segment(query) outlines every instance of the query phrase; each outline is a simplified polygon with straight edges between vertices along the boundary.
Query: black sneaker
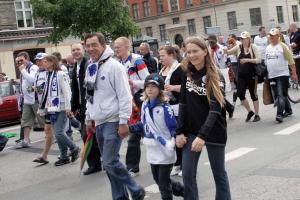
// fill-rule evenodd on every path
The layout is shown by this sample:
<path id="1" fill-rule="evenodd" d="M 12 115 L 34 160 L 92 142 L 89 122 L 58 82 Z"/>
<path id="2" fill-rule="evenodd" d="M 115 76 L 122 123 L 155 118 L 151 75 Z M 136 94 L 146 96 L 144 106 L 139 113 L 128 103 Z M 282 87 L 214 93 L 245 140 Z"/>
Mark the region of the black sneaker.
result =
<path id="1" fill-rule="evenodd" d="M 294 113 L 291 111 L 289 112 L 284 112 L 283 114 L 283 118 L 287 117 L 292 115 Z"/>
<path id="2" fill-rule="evenodd" d="M 138 195 L 134 197 L 133 196 L 133 200 L 143 200 L 146 194 L 145 190 L 142 188 L 141 189 Z"/>
<path id="3" fill-rule="evenodd" d="M 280 123 L 284 122 L 283 121 L 283 117 L 281 115 L 277 115 L 276 117 L 276 121 Z"/>
<path id="4" fill-rule="evenodd" d="M 71 161 L 74 162 L 79 158 L 79 155 L 81 150 L 78 146 L 77 149 L 74 150 L 71 154 Z"/>
<path id="5" fill-rule="evenodd" d="M 246 120 L 244 121 L 248 122 L 252 119 L 251 118 L 256 114 L 252 111 L 250 111 L 247 116 Z"/>
<path id="6" fill-rule="evenodd" d="M 260 121 L 260 116 L 259 115 L 255 115 L 255 118 L 254 116 L 253 122 L 257 122 Z"/>
<path id="7" fill-rule="evenodd" d="M 71 163 L 70 162 L 70 159 L 59 159 L 59 160 L 55 162 L 55 166 L 61 166 L 67 164 Z"/>

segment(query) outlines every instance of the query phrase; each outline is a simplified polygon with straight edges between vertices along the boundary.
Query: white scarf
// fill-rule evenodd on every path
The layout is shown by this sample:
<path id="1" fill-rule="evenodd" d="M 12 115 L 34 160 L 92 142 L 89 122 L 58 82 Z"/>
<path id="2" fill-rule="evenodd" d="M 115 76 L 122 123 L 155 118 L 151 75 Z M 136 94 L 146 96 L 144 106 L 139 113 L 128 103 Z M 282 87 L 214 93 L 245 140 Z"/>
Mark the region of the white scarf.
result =
<path id="1" fill-rule="evenodd" d="M 155 124 L 152 118 L 151 118 L 149 109 L 147 105 L 147 103 L 146 101 L 144 105 L 147 107 L 144 108 L 144 116 L 142 116 L 142 122 L 145 128 L 145 136 L 143 139 L 143 143 L 147 146 L 155 146 L 159 144 L 160 144 L 165 147 L 167 151 L 165 152 L 172 154 L 174 150 L 175 144 L 175 138 L 173 137 L 170 139 L 163 138 L 162 136 L 157 134 L 157 133 L 161 133 L 164 131 L 160 128 L 159 124 Z M 167 123 L 164 121 L 160 122 L 163 123 Z"/>
<path id="2" fill-rule="evenodd" d="M 45 98 L 46 92 L 48 89 L 48 94 L 45 107 L 47 111 L 47 113 L 54 113 L 59 112 L 61 111 L 60 106 L 60 85 L 58 77 L 58 72 L 54 71 L 51 74 L 50 81 L 49 85 L 47 82 L 44 92 L 43 99 Z M 51 88 L 48 88 L 48 84 L 49 86 Z M 48 75 L 49 77 L 49 74 Z M 48 77 L 47 78 L 48 80 Z"/>
<path id="3" fill-rule="evenodd" d="M 172 74 L 176 71 L 179 66 L 180 68 L 180 64 L 176 59 L 171 66 L 169 71 L 166 77 L 165 81 L 165 85 L 170 85 L 170 81 Z M 174 111 L 175 116 L 178 116 L 179 110 L 179 105 L 177 104 L 175 105 L 171 105 L 171 106 Z M 175 98 L 173 94 L 171 93 L 173 92 L 165 92 L 165 93 L 169 98 L 170 100 L 174 100 Z M 167 68 L 165 67 L 163 67 L 160 72 L 159 74 L 162 75 L 163 71 Z"/>

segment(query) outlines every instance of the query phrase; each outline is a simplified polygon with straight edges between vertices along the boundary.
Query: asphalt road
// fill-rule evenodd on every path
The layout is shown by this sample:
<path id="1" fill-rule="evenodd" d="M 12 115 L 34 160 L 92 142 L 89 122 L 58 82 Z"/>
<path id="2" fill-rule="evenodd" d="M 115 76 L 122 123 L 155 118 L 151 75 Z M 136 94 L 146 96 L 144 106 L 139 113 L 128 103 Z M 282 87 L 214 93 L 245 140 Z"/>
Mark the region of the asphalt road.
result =
<path id="1" fill-rule="evenodd" d="M 275 123 L 275 109 L 271 106 L 261 106 L 261 121 L 256 123 L 245 123 L 246 111 L 238 104 L 233 119 L 228 120 L 228 142 L 226 150 L 226 163 L 231 187 L 232 199 L 236 200 L 300 200 L 300 103 L 293 106 L 294 115 L 285 119 L 283 124 Z M 105 173 L 101 172 L 90 176 L 83 176 L 79 170 L 79 162 L 59 167 L 53 166 L 59 154 L 57 144 L 53 146 L 49 156 L 50 164 L 43 166 L 38 166 L 31 161 L 42 151 L 44 135 L 42 131 L 32 133 L 33 148 L 18 150 L 14 149 L 14 137 L 10 140 L 5 150 L 0 153 L 0 200 L 52 200 L 56 199 L 73 200 L 107 200 L 111 199 L 110 185 Z M 209 200 L 214 199 L 214 183 L 205 149 L 200 158 L 197 177 L 200 199 Z M 146 161 L 144 147 L 142 147 L 142 158 L 140 166 L 141 170 L 140 176 L 135 178 L 138 183 L 145 187 L 147 194 L 147 199 L 155 200 L 160 198 L 159 192 L 153 180 L 149 165 Z M 20 126 L 1 127 L 0 131 L 18 132 Z M 123 162 L 126 151 L 127 144 L 125 139 L 120 152 Z M 74 133 L 75 141 L 82 146 L 79 134 Z M 179 180 L 182 178 L 174 177 Z"/>

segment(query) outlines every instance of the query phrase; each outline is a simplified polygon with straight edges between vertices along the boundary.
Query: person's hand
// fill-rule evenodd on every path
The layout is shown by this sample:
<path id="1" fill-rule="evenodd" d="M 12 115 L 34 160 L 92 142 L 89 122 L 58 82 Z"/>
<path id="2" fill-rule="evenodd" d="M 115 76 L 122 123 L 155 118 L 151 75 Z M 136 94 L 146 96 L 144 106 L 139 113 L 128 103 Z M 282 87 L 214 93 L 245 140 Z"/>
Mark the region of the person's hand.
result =
<path id="1" fill-rule="evenodd" d="M 187 142 L 187 137 L 184 136 L 184 134 L 179 134 L 181 135 L 176 135 L 176 145 L 178 148 L 182 148 Z"/>
<path id="2" fill-rule="evenodd" d="M 193 142 L 192 145 L 191 151 L 198 152 L 200 152 L 202 149 L 205 143 L 205 141 L 199 137 L 196 137 Z"/>
<path id="3" fill-rule="evenodd" d="M 225 55 L 226 54 L 228 53 L 228 48 L 224 48 L 223 50 Z"/>
<path id="4" fill-rule="evenodd" d="M 292 42 L 290 46 L 292 47 L 290 48 L 296 48 L 297 46 L 297 44 L 293 42 L 293 44 Z"/>
<path id="5" fill-rule="evenodd" d="M 67 117 L 70 117 L 68 118 L 72 117 L 73 114 L 72 114 L 71 110 L 66 110 L 66 113 Z"/>
<path id="6" fill-rule="evenodd" d="M 129 132 L 129 128 L 127 124 L 120 124 L 119 126 L 118 133 L 121 138 L 122 139 L 126 138 L 128 136 Z"/>
<path id="7" fill-rule="evenodd" d="M 26 69 L 26 66 L 23 64 L 19 66 L 19 70 L 22 71 L 24 69 Z"/>
<path id="8" fill-rule="evenodd" d="M 90 132 L 94 133 L 94 129 L 93 122 L 94 121 L 90 120 L 88 122 L 87 120 L 86 127 L 86 132 Z"/>
<path id="9" fill-rule="evenodd" d="M 292 73 L 291 76 L 292 81 L 297 82 L 298 82 L 298 78 L 296 73 Z"/>
<path id="10" fill-rule="evenodd" d="M 165 89 L 167 92 L 171 92 L 174 91 L 174 86 L 172 85 L 165 85 Z"/>
<path id="11" fill-rule="evenodd" d="M 249 59 L 240 59 L 240 63 L 243 64 L 247 63 L 248 61 L 249 63 Z"/>

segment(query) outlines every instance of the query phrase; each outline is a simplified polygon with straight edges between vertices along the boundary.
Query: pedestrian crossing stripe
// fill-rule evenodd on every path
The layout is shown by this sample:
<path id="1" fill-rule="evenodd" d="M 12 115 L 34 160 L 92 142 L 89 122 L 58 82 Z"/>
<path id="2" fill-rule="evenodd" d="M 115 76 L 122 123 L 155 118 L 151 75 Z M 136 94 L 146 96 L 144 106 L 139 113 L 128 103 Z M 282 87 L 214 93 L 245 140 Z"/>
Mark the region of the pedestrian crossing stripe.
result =
<path id="1" fill-rule="evenodd" d="M 300 130 L 300 123 L 298 123 L 294 125 L 284 129 L 273 134 L 276 135 L 289 135 L 299 130 Z"/>

